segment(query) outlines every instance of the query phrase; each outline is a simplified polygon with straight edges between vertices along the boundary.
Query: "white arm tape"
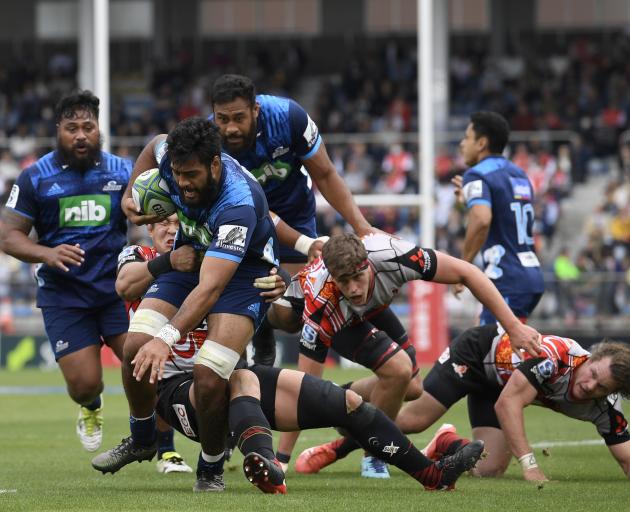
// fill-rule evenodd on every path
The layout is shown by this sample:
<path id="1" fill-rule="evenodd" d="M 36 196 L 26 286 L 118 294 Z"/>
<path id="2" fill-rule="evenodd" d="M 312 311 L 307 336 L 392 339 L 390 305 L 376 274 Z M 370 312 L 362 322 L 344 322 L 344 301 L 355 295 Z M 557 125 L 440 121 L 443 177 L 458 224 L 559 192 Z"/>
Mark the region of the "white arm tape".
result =
<path id="1" fill-rule="evenodd" d="M 295 244 L 294 249 L 304 255 L 308 255 L 309 248 L 315 240 L 315 239 L 309 237 L 305 235 L 300 235 Z"/>
<path id="2" fill-rule="evenodd" d="M 174 344 L 175 344 L 181 339 L 181 335 L 178 329 L 169 323 L 166 323 L 157 334 L 156 337 L 161 339 L 168 345 L 172 348 Z"/>
<path id="3" fill-rule="evenodd" d="M 277 227 L 281 219 L 278 215 L 271 211 L 269 212 L 275 228 L 276 227 Z"/>
<path id="4" fill-rule="evenodd" d="M 534 469 L 538 467 L 537 461 L 532 451 L 518 458 L 518 460 L 522 467 L 523 471 Z"/>

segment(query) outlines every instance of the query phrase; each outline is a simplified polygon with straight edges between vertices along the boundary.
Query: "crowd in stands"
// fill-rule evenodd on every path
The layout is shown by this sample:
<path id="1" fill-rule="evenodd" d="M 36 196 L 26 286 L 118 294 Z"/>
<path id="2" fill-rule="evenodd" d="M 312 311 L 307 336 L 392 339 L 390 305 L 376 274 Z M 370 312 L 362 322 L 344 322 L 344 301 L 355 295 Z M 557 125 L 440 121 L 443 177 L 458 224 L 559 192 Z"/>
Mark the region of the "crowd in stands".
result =
<path id="1" fill-rule="evenodd" d="M 490 58 L 486 43 L 454 39 L 450 53 L 450 131 L 463 134 L 470 113 L 484 108 L 505 114 L 514 132 L 538 132 L 537 138 L 514 135 L 507 156 L 526 171 L 536 190 L 537 242 L 544 256 L 552 245 L 564 203 L 571 195 L 574 184 L 584 182 L 592 174 L 608 174 L 613 181 L 604 200 L 585 229 L 585 247 L 564 255 L 576 269 L 568 272 L 561 259 L 542 261 L 562 281 L 578 281 L 581 274 L 598 271 L 624 271 L 629 268 L 630 220 L 630 143 L 624 143 L 623 132 L 630 127 L 630 69 L 626 57 L 630 48 L 630 36 L 621 33 L 608 38 L 568 37 L 561 41 L 536 42 L 516 56 Z M 180 119 L 193 115 L 207 115 L 210 111 L 208 92 L 213 79 L 223 72 L 244 72 L 252 77 L 260 91 L 291 96 L 302 102 L 300 85 L 304 79 L 320 84 L 317 96 L 304 105 L 324 134 L 351 133 L 383 134 L 381 142 L 327 143 L 331 158 L 354 194 L 395 194 L 418 193 L 418 146 L 399 134 L 414 133 L 417 127 L 416 98 L 416 42 L 412 39 L 356 44 L 342 73 L 321 76 L 310 72 L 311 54 L 300 45 L 284 45 L 278 57 L 264 47 L 241 63 L 229 46 L 221 47 L 206 60 L 211 73 L 193 73 L 190 54 L 182 50 L 169 62 L 150 66 L 149 78 L 134 82 L 113 72 L 111 124 L 116 143 L 112 152 L 134 159 L 145 140 L 169 129 Z M 46 67 L 22 58 L 0 69 L 0 199 L 3 205 L 18 173 L 54 146 L 53 106 L 60 95 L 75 86 L 76 62 L 62 53 L 51 58 Z M 455 204 L 450 178 L 466 170 L 457 150 L 457 140 L 448 140 L 438 147 L 436 158 L 436 247 L 459 256 L 464 232 L 464 211 Z M 569 319 L 586 314 L 614 314 L 630 305 L 630 273 L 623 285 L 604 287 L 595 300 L 584 304 L 574 286 L 558 287 L 557 311 Z M 417 242 L 420 238 L 417 209 L 393 206 L 366 209 L 366 217 L 380 229 Z M 344 229 L 342 218 L 325 208 L 318 214 L 319 230 L 324 234 Z M 10 271 L 11 280 L 28 283 L 31 278 L 28 265 Z M 570 131 L 563 139 L 548 135 L 558 130 Z M 21 293 L 25 301 L 32 300 L 32 292 Z M 0 254 L 0 266 L 5 267 L 6 256 Z M 134 137 L 133 143 L 125 143 L 123 137 Z"/>

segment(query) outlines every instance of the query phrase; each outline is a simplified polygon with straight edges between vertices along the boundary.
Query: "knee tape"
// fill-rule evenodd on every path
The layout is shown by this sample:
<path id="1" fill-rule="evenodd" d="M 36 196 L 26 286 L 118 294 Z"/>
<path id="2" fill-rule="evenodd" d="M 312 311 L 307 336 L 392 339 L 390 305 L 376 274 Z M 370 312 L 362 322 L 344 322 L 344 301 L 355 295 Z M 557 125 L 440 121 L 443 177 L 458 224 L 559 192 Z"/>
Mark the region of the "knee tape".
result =
<path id="1" fill-rule="evenodd" d="M 134 332 L 143 333 L 155 337 L 162 327 L 168 323 L 169 319 L 160 313 L 149 309 L 140 309 L 136 311 L 131 319 L 129 327 L 129 332 Z"/>
<path id="2" fill-rule="evenodd" d="M 200 364 L 209 368 L 223 379 L 228 380 L 233 372 L 240 359 L 240 355 L 230 348 L 208 339 L 207 338 L 199 351 L 195 360 L 195 364 Z"/>

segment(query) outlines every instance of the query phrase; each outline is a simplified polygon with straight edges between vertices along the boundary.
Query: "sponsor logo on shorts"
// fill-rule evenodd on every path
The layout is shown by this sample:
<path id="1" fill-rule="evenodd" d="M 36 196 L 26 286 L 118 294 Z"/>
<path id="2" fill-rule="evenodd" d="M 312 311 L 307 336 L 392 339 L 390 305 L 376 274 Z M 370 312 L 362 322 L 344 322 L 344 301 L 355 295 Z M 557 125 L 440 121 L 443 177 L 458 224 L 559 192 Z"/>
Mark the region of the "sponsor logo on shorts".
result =
<path id="1" fill-rule="evenodd" d="M 384 447 L 383 448 L 382 452 L 389 455 L 391 459 L 395 453 L 396 454 L 399 449 L 399 446 L 395 446 L 392 441 L 391 444 Z"/>
<path id="2" fill-rule="evenodd" d="M 118 184 L 115 180 L 111 180 L 103 187 L 102 191 L 120 191 L 122 188 L 122 184 Z"/>
<path id="3" fill-rule="evenodd" d="M 370 437 L 368 440 L 369 445 L 373 447 L 377 447 L 380 446 L 380 443 L 378 438 L 376 437 Z"/>
<path id="4" fill-rule="evenodd" d="M 69 345 L 69 343 L 60 339 L 55 344 L 55 352 L 58 353 L 68 349 Z"/>
<path id="5" fill-rule="evenodd" d="M 253 313 L 257 316 L 259 315 L 260 309 L 260 303 L 252 303 L 254 304 L 250 304 L 247 309 Z"/>
<path id="6" fill-rule="evenodd" d="M 217 246 L 226 249 L 240 252 L 244 252 L 246 237 L 248 228 L 244 226 L 226 224 L 220 226 L 217 236 Z"/>
<path id="7" fill-rule="evenodd" d="M 191 425 L 187 414 L 185 405 L 181 404 L 172 404 L 172 406 L 182 427 L 183 432 L 189 437 L 197 437 Z"/>
<path id="8" fill-rule="evenodd" d="M 316 346 L 317 332 L 313 327 L 308 324 L 304 324 L 301 335 L 300 342 L 304 347 L 310 350 L 315 350 Z"/>
<path id="9" fill-rule="evenodd" d="M 147 291 L 146 294 L 152 293 L 156 293 L 159 289 L 159 287 L 157 284 L 153 284 Z"/>
<path id="10" fill-rule="evenodd" d="M 469 368 L 465 365 L 460 365 L 452 362 L 452 366 L 455 373 L 461 378 L 463 378 L 468 369 Z"/>
<path id="11" fill-rule="evenodd" d="M 15 208 L 18 200 L 20 190 L 18 185 L 14 184 L 12 187 L 9 197 L 7 201 L 6 206 L 10 208 Z"/>
<path id="12" fill-rule="evenodd" d="M 438 361 L 440 364 L 444 364 L 450 357 L 450 349 L 451 348 L 447 347 L 438 358 Z"/>
<path id="13" fill-rule="evenodd" d="M 109 224 L 111 207 L 111 198 L 109 195 L 100 194 L 96 195 L 90 195 L 72 196 L 59 199 L 59 227 L 84 227 L 101 226 Z"/>

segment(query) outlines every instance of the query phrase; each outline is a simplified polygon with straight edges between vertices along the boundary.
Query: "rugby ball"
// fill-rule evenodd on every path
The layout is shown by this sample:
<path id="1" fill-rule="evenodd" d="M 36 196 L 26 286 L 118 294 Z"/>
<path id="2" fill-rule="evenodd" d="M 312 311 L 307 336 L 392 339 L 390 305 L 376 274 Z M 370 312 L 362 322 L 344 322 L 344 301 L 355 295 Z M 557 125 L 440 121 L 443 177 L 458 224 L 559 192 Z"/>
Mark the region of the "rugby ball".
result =
<path id="1" fill-rule="evenodd" d="M 135 204 L 142 215 L 157 215 L 160 217 L 167 217 L 176 211 L 176 207 L 170 198 L 170 193 L 168 185 L 161 177 L 159 173 L 159 169 L 156 168 L 145 171 L 137 177 L 132 187 L 132 196 Z"/>

